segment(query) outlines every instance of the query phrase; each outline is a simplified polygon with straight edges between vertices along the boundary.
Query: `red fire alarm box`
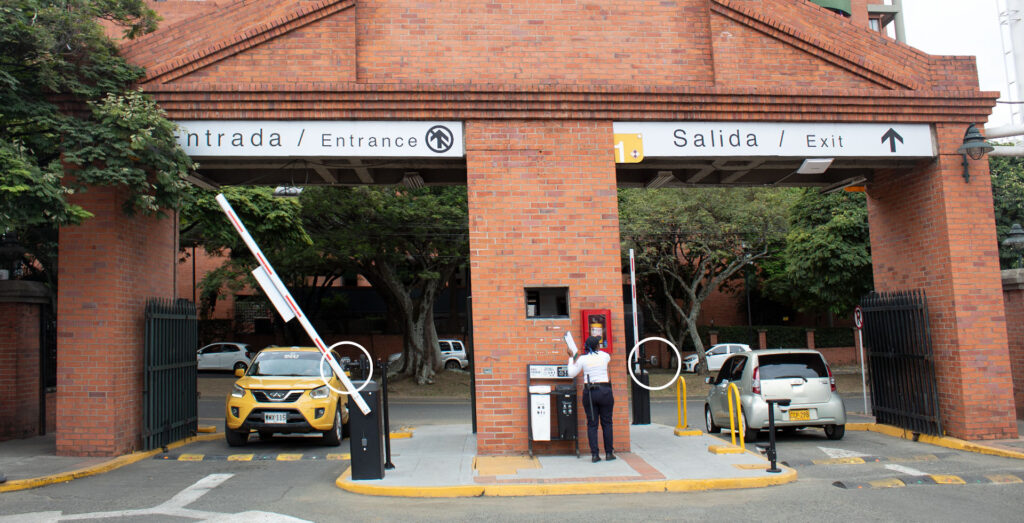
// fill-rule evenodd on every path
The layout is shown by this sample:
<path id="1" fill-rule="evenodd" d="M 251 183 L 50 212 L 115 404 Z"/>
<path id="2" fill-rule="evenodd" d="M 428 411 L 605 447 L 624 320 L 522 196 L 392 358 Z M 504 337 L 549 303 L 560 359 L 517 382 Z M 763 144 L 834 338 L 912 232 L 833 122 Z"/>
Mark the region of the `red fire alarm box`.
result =
<path id="1" fill-rule="evenodd" d="M 581 324 L 582 338 L 583 342 L 591 336 L 597 336 L 601 338 L 600 349 L 610 354 L 613 350 L 613 338 L 611 330 L 611 319 L 610 310 L 606 309 L 582 310 Z"/>

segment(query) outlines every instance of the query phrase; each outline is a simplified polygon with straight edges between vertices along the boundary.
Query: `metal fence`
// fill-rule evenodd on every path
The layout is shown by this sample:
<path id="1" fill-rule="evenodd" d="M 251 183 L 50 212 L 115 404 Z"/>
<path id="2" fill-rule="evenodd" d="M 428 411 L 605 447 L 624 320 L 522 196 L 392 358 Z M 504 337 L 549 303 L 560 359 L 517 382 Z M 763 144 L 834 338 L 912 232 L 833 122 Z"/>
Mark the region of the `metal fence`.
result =
<path id="1" fill-rule="evenodd" d="M 196 434 L 198 422 L 197 370 L 198 324 L 195 304 L 186 300 L 150 299 L 145 310 L 145 363 L 143 399 L 143 449 L 148 450 L 163 447 L 170 443 Z"/>
<path id="2" fill-rule="evenodd" d="M 878 422 L 896 426 L 918 433 L 942 435 L 935 372 L 931 343 L 926 295 L 923 291 L 904 291 L 891 293 L 872 293 L 861 299 L 861 306 L 864 314 L 863 341 L 870 368 L 873 412 Z"/>

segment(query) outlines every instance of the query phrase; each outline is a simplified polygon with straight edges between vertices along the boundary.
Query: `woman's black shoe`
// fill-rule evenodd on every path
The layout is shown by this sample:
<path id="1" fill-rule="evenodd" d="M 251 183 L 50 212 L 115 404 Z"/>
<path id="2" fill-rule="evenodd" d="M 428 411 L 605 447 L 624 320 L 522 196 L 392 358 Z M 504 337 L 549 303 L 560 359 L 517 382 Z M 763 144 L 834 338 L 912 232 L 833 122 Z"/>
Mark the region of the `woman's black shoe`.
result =
<path id="1" fill-rule="evenodd" d="M 595 463 L 600 462 L 601 460 L 601 459 L 598 455 L 594 454 L 596 455 L 592 455 L 592 462 Z"/>
<path id="2" fill-rule="evenodd" d="M 607 461 L 611 461 L 616 459 L 616 457 L 613 453 L 609 452 L 606 454 L 605 460 Z"/>

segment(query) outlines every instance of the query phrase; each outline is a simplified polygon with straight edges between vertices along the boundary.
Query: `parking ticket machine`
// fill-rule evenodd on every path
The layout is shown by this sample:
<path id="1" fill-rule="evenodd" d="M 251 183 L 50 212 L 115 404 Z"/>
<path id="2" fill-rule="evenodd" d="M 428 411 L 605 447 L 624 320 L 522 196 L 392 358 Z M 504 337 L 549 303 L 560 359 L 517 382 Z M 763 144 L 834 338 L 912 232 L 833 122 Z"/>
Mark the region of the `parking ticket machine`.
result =
<path id="1" fill-rule="evenodd" d="M 597 336 L 601 338 L 600 349 L 608 353 L 612 353 L 613 349 L 613 338 L 611 330 L 611 314 L 609 309 L 593 309 L 589 310 L 582 310 L 581 324 L 582 324 L 581 330 L 582 340 L 586 340 L 589 336 Z"/>

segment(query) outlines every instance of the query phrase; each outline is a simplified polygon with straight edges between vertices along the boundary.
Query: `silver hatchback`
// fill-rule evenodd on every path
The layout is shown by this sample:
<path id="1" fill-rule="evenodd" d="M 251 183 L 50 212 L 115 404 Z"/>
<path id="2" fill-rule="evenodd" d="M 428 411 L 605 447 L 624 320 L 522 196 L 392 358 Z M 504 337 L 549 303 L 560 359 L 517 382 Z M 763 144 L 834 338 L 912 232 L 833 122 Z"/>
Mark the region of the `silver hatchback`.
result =
<path id="1" fill-rule="evenodd" d="M 755 440 L 759 431 L 769 429 L 768 404 L 765 399 L 790 401 L 788 406 L 776 405 L 774 414 L 776 427 L 785 428 L 823 427 L 827 438 L 836 441 L 845 435 L 846 416 L 845 405 L 836 390 L 835 380 L 823 356 L 818 351 L 805 349 L 771 349 L 748 352 L 732 356 L 725 362 L 717 375 L 706 380 L 711 386 L 705 402 L 705 422 L 708 433 L 716 433 L 729 426 L 728 384 L 735 383 L 739 389 L 745 439 Z"/>

